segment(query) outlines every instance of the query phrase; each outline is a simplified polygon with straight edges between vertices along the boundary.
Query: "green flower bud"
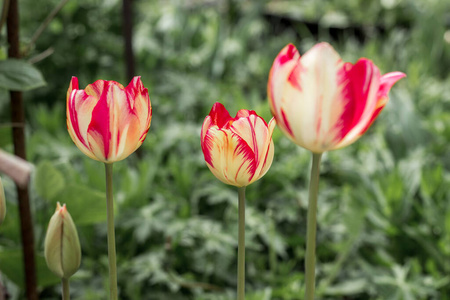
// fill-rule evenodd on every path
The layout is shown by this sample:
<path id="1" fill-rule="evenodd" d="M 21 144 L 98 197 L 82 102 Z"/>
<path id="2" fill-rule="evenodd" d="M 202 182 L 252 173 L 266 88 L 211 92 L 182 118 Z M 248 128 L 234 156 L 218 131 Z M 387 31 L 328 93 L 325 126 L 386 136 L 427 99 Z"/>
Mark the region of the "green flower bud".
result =
<path id="1" fill-rule="evenodd" d="M 0 177 L 0 225 L 2 224 L 5 218 L 6 213 L 6 209 L 5 196 L 3 185 Z"/>
<path id="2" fill-rule="evenodd" d="M 55 213 L 51 218 L 49 223 L 45 240 L 45 246 L 44 250 L 45 254 L 45 258 L 48 266 L 51 271 L 61 278 L 68 278 L 74 274 L 79 268 L 81 260 L 81 249 L 77 232 L 75 225 L 67 209 L 65 203 L 62 207 L 58 201 Z"/>

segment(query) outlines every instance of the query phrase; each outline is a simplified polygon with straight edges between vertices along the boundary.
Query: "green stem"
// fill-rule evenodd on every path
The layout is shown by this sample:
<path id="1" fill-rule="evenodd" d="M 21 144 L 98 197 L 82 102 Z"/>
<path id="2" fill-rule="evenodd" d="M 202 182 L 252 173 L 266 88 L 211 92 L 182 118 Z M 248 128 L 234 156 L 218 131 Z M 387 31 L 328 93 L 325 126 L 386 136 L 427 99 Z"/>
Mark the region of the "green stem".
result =
<path id="1" fill-rule="evenodd" d="M 239 199 L 238 210 L 239 219 L 238 223 L 239 227 L 238 232 L 239 230 L 238 239 L 238 274 L 237 297 L 238 300 L 245 300 L 245 186 L 243 187 L 239 187 L 238 190 Z"/>
<path id="2" fill-rule="evenodd" d="M 112 182 L 113 165 L 111 164 L 105 163 L 106 179 L 106 189 L 107 211 L 107 232 L 108 248 L 109 270 L 110 294 L 110 300 L 117 300 L 118 296 L 117 287 L 117 281 L 116 258 L 115 240 L 114 217 L 113 187 Z"/>
<path id="3" fill-rule="evenodd" d="M 320 163 L 322 154 L 323 153 L 313 153 L 313 157 L 309 189 L 309 198 L 307 220 L 307 234 L 305 270 L 305 279 L 306 283 L 305 296 L 305 300 L 314 300 L 315 286 L 315 266 L 316 234 L 317 197 L 318 193 Z"/>
<path id="4" fill-rule="evenodd" d="M 62 299 L 65 300 L 70 300 L 69 283 L 69 279 L 67 278 L 63 278 L 62 281 Z"/>

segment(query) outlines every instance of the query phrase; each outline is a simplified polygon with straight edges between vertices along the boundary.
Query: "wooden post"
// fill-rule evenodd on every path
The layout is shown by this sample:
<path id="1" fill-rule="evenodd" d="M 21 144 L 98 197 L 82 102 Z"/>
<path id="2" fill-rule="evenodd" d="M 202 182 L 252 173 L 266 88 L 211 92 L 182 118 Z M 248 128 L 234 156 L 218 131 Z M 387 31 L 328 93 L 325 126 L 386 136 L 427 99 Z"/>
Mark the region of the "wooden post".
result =
<path id="1" fill-rule="evenodd" d="M 132 15 L 133 11 L 132 7 L 133 5 L 132 0 L 123 0 L 123 28 L 124 48 L 124 52 L 126 67 L 126 77 L 127 83 L 130 82 L 135 75 L 135 63 L 134 54 L 132 46 L 132 41 L 133 21 Z"/>
<path id="2" fill-rule="evenodd" d="M 20 187 L 16 185 L 18 198 L 23 255 L 26 296 L 28 300 L 38 300 L 35 258 L 33 225 L 29 201 L 28 186 Z M 11 122 L 15 124 L 19 124 L 24 126 L 13 126 L 12 131 L 15 155 L 16 155 L 26 160 L 26 152 L 24 128 L 25 122 L 25 118 L 23 98 L 21 92 L 14 91 L 10 91 L 11 111 Z M 10 2 L 7 19 L 7 39 L 9 44 L 8 55 L 9 58 L 20 58 L 19 37 L 19 17 L 18 0 L 10 0 Z"/>

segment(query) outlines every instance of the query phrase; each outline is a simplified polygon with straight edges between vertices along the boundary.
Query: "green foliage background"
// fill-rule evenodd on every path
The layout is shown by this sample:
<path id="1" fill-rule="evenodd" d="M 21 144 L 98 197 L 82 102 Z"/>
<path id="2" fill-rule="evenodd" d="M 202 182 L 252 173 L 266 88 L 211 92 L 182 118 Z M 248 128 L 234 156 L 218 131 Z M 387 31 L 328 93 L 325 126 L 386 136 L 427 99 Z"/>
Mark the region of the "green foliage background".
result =
<path id="1" fill-rule="evenodd" d="M 401 71 L 409 76 L 393 87 L 388 105 L 368 133 L 350 147 L 324 154 L 322 165 L 318 208 L 317 299 L 368 299 L 381 300 L 450 299 L 450 74 L 450 2 L 434 0 L 264 1 L 153 1 L 135 0 L 134 37 L 137 71 L 149 91 L 153 109 L 152 126 L 139 154 L 116 164 L 114 182 L 120 299 L 222 300 L 235 298 L 237 234 L 237 190 L 220 182 L 206 168 L 200 146 L 199 134 L 202 122 L 214 102 L 220 101 L 234 114 L 239 108 L 253 109 L 267 120 L 271 117 L 266 97 L 267 76 L 274 58 L 287 43 L 294 43 L 302 54 L 318 41 L 329 41 L 346 61 L 354 62 L 360 57 L 372 58 L 382 72 Z M 42 257 L 46 226 L 57 201 L 65 202 L 78 227 L 83 253 L 82 267 L 70 282 L 74 299 L 107 299 L 107 261 L 103 165 L 82 155 L 70 139 L 65 126 L 65 95 L 71 76 L 77 76 L 82 87 L 100 78 L 125 82 L 121 21 L 121 2 L 117 0 L 81 0 L 68 2 L 26 57 L 31 58 L 51 47 L 55 51 L 49 57 L 34 64 L 43 74 L 48 85 L 26 93 L 28 158 L 36 165 L 31 192 L 39 267 L 40 299 L 60 299 L 59 282 L 47 269 Z M 302 299 L 308 176 L 311 154 L 294 145 L 276 129 L 274 134 L 275 156 L 272 167 L 264 177 L 247 188 L 247 299 Z M 15 190 L 11 181 L 4 177 L 9 215 L 0 229 L 0 278 L 14 299 L 23 299 L 18 216 Z M 38 26 L 58 1 L 22 0 L 20 4 L 22 41 L 25 47 Z M 0 114 L 4 125 L 0 129 L 0 147 L 12 151 L 10 132 L 8 93 L 0 93 Z"/>

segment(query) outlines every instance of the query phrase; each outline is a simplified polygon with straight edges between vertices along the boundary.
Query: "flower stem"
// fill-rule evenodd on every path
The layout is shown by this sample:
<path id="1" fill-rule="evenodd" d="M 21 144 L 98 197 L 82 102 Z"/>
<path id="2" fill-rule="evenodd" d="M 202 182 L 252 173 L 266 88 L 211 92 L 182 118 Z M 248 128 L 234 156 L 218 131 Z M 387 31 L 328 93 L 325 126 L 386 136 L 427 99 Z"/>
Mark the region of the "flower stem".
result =
<path id="1" fill-rule="evenodd" d="M 65 300 L 70 300 L 69 282 L 69 278 L 62 278 L 62 299 Z"/>
<path id="2" fill-rule="evenodd" d="M 315 286 L 315 266 L 316 234 L 317 197 L 318 193 L 319 177 L 320 164 L 322 153 L 313 153 L 309 190 L 309 198 L 307 220 L 307 234 L 305 270 L 305 279 L 306 283 L 305 296 L 305 300 L 314 300 Z"/>
<path id="3" fill-rule="evenodd" d="M 117 287 L 117 281 L 116 258 L 115 240 L 114 217 L 113 187 L 112 182 L 113 165 L 111 164 L 105 163 L 106 179 L 106 189 L 107 211 L 107 232 L 108 248 L 109 270 L 110 294 L 110 300 L 117 300 L 118 296 Z"/>
<path id="4" fill-rule="evenodd" d="M 238 223 L 239 227 L 238 232 L 239 230 L 238 239 L 238 274 L 237 297 L 238 300 L 245 300 L 245 186 L 238 188 L 239 201 L 238 208 L 239 219 Z"/>

